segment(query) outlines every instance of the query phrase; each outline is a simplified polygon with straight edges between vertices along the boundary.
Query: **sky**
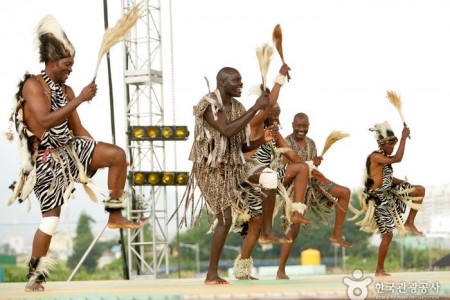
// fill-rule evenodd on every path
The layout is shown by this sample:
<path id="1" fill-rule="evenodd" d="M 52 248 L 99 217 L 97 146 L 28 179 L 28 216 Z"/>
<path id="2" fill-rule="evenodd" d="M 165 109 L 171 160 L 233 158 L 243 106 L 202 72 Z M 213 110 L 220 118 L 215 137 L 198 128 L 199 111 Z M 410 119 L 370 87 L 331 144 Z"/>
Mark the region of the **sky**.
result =
<path id="1" fill-rule="evenodd" d="M 334 130 L 344 131 L 351 136 L 334 144 L 325 155 L 320 169 L 326 176 L 339 184 L 355 189 L 361 186 L 366 156 L 377 147 L 373 134 L 367 130 L 376 123 L 388 121 L 397 135 L 401 135 L 402 124 L 399 114 L 386 98 L 386 90 L 392 90 L 401 96 L 405 120 L 411 130 L 403 161 L 394 167 L 396 177 L 429 187 L 450 184 L 447 172 L 450 163 L 446 150 L 450 144 L 446 137 L 450 127 L 445 107 L 450 98 L 450 2 L 438 0 L 246 0 L 219 1 L 215 0 L 171 0 L 171 24 L 162 27 L 165 86 L 166 119 L 178 125 L 187 125 L 192 133 L 189 140 L 176 145 L 177 169 L 190 171 L 191 164 L 187 158 L 192 143 L 193 125 L 192 107 L 208 90 L 204 79 L 206 75 L 214 89 L 217 71 L 227 65 L 239 70 L 243 78 L 244 92 L 240 100 L 248 109 L 256 98 L 246 92 L 251 86 L 260 84 L 261 77 L 256 57 L 256 47 L 272 42 L 272 30 L 279 23 L 283 32 L 284 61 L 291 67 L 291 80 L 282 87 L 279 99 L 283 135 L 290 134 L 292 118 L 297 112 L 306 112 L 310 118 L 309 136 L 314 139 L 320 153 L 328 133 Z M 4 42 L 0 52 L 1 77 L 0 102 L 0 164 L 0 197 L 4 205 L 0 210 L 0 241 L 13 231 L 34 231 L 39 221 L 38 205 L 33 197 L 31 213 L 27 213 L 26 205 L 5 206 L 12 192 L 7 188 L 16 178 L 19 163 L 16 142 L 7 142 L 3 133 L 7 131 L 9 113 L 18 82 L 25 72 L 38 73 L 43 67 L 33 46 L 33 31 L 40 19 L 47 14 L 52 14 L 58 19 L 77 51 L 74 69 L 67 83 L 78 93 L 92 78 L 104 29 L 103 16 L 103 1 L 16 0 L 6 9 L 0 10 L 0 26 Z M 80 106 L 78 112 L 84 125 L 97 140 L 112 142 L 106 59 L 102 60 L 97 78 L 99 92 L 93 100 Z M 126 147 L 123 71 L 123 47 L 117 44 L 111 51 L 111 66 L 114 85 L 114 104 L 117 146 Z M 73 227 L 81 210 L 87 210 L 102 226 L 107 217 L 100 204 L 91 203 L 86 197 L 77 195 L 63 211 L 60 228 Z M 122 13 L 121 1 L 108 0 L 109 24 L 113 25 Z M 268 80 L 271 85 L 281 65 L 280 57 L 275 53 L 268 72 Z M 99 186 L 106 185 L 106 171 L 101 170 L 94 179 Z M 162 1 L 163 19 L 169 20 L 169 1 Z"/>

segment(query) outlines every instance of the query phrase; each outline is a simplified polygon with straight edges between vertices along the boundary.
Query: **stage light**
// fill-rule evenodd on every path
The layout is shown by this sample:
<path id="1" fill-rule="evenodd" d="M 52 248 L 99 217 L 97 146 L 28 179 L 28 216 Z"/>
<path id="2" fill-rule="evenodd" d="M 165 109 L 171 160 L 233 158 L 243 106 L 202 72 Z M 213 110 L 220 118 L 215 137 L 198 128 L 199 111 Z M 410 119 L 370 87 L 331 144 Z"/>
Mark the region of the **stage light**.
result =
<path id="1" fill-rule="evenodd" d="M 187 183 L 188 176 L 187 173 L 178 173 L 176 177 L 176 181 L 177 185 L 186 185 Z"/>
<path id="2" fill-rule="evenodd" d="M 173 129 L 171 127 L 167 127 L 167 126 L 162 128 L 161 134 L 164 139 L 168 139 L 173 136 Z"/>
<path id="3" fill-rule="evenodd" d="M 187 127 L 183 126 L 177 126 L 175 130 L 175 134 L 177 138 L 187 138 L 189 133 L 188 134 Z"/>
<path id="4" fill-rule="evenodd" d="M 142 185 L 144 183 L 145 179 L 145 177 L 143 173 L 139 173 L 139 172 L 134 174 L 133 179 L 134 185 Z"/>
<path id="5" fill-rule="evenodd" d="M 160 182 L 160 174 L 158 173 L 150 173 L 147 178 L 148 179 L 148 183 L 151 185 L 158 185 Z"/>
<path id="6" fill-rule="evenodd" d="M 137 127 L 132 129 L 132 137 L 134 137 L 136 139 L 141 139 L 145 136 L 145 132 L 143 127 Z"/>
<path id="7" fill-rule="evenodd" d="M 164 173 L 162 179 L 163 184 L 166 185 L 174 185 L 174 173 Z"/>
<path id="8" fill-rule="evenodd" d="M 163 140 L 165 141 L 170 140 L 187 140 L 189 133 L 187 126 L 130 126 L 127 133 L 130 141 L 144 141 Z"/>
<path id="9" fill-rule="evenodd" d="M 170 172 L 166 171 L 162 172 L 134 171 L 130 171 L 129 176 L 129 181 L 135 186 L 185 186 L 188 180 L 189 174 L 188 172 Z"/>
<path id="10" fill-rule="evenodd" d="M 158 127 L 152 126 L 147 129 L 147 136 L 151 139 L 155 139 L 160 135 L 160 131 Z"/>

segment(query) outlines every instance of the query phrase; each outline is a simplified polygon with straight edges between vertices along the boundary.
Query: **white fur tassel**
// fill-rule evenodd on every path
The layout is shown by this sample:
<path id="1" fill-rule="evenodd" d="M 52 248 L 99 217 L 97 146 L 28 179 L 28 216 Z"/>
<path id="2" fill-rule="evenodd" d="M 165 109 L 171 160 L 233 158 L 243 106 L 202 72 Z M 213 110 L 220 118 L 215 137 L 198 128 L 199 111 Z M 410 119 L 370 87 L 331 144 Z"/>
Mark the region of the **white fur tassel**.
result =
<path id="1" fill-rule="evenodd" d="M 14 190 L 12 195 L 8 201 L 8 206 L 12 205 L 18 197 L 20 192 L 21 191 L 25 181 L 25 176 L 21 173 L 19 176 L 18 180 L 15 185 Z"/>
<path id="2" fill-rule="evenodd" d="M 74 184 L 73 180 L 70 180 L 70 182 L 68 186 L 67 186 L 63 196 L 64 201 L 68 200 L 72 195 L 73 193 Z"/>
<path id="3" fill-rule="evenodd" d="M 26 180 L 22 188 L 22 190 L 20 194 L 20 199 L 24 200 L 28 199 L 29 196 L 33 190 L 36 183 L 36 168 L 35 166 L 31 172 L 30 172 L 26 178 Z"/>
<path id="4" fill-rule="evenodd" d="M 97 197 L 93 191 L 88 185 L 89 184 L 82 184 L 84 189 L 84 190 L 90 199 L 90 200 L 94 202 L 98 202 L 98 198 Z"/>

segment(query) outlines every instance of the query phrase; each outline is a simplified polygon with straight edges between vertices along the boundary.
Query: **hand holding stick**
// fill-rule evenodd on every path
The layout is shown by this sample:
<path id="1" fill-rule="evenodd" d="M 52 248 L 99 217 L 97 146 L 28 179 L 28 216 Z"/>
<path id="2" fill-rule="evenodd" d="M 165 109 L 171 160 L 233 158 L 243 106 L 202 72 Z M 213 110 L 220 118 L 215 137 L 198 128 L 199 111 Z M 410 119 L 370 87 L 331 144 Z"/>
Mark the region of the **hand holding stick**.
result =
<path id="1" fill-rule="evenodd" d="M 283 64 L 285 64 L 283 52 L 282 41 L 282 32 L 280 24 L 277 24 L 274 29 L 273 32 L 273 43 L 279 54 Z M 291 78 L 288 71 L 287 76 L 287 77 L 288 83 Z"/>
<path id="2" fill-rule="evenodd" d="M 391 103 L 397 110 L 400 116 L 404 126 L 407 127 L 402 111 L 402 103 L 399 95 L 397 95 L 394 91 L 390 90 L 388 90 L 387 93 L 387 97 L 388 99 Z M 409 138 L 411 138 L 410 135 Z"/>

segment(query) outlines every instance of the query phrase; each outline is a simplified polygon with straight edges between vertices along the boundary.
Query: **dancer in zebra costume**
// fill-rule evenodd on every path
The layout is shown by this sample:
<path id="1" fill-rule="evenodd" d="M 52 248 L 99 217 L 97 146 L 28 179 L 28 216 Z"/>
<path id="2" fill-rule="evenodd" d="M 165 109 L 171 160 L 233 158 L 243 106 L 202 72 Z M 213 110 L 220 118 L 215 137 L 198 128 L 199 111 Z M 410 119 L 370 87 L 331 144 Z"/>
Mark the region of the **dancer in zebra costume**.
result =
<path id="1" fill-rule="evenodd" d="M 361 205 L 363 209 L 360 211 L 351 208 L 356 214 L 353 219 L 365 213 L 364 219 L 356 223 L 363 230 L 369 232 L 379 232 L 382 238 L 379 249 L 377 267 L 375 272 L 375 276 L 389 276 L 390 274 L 385 271 L 384 266 L 385 259 L 393 236 L 393 230 L 396 229 L 401 236 L 408 232 L 417 235 L 422 235 L 422 232 L 417 229 L 414 223 L 417 212 L 421 207 L 425 191 L 425 187 L 418 185 L 413 185 L 403 180 L 394 177 L 392 164 L 399 163 L 402 159 L 404 154 L 406 141 L 410 134 L 410 129 L 405 125 L 402 131 L 402 134 L 398 148 L 395 154 L 391 155 L 398 140 L 388 123 L 384 122 L 376 125 L 370 130 L 375 132 L 379 150 L 372 153 L 368 156 L 366 163 L 366 175 L 364 191 L 361 198 Z M 402 215 L 406 210 L 406 206 L 411 207 L 406 221 L 403 223 Z"/>
<path id="2" fill-rule="evenodd" d="M 141 226 L 122 217 L 121 210 L 126 207 L 126 194 L 123 190 L 125 185 L 127 166 L 125 152 L 115 145 L 94 141 L 88 131 L 84 128 L 76 111 L 77 107 L 83 103 L 92 100 L 98 89 L 94 82 L 87 85 L 78 96 L 65 83 L 71 72 L 74 63 L 75 49 L 56 20 L 49 15 L 41 20 L 36 29 L 36 38 L 40 54 L 40 61 L 45 63 L 45 69 L 38 75 L 26 74 L 20 83 L 11 119 L 15 123 L 18 134 L 22 160 L 18 182 L 14 185 L 14 192 L 8 204 L 12 204 L 17 199 L 21 202 L 27 199 L 33 190 L 39 202 L 42 215 L 41 223 L 34 236 L 32 252 L 28 265 L 29 269 L 26 291 L 43 291 L 45 282 L 55 262 L 47 255 L 52 237 L 57 230 L 62 206 L 72 195 L 75 182 L 82 183 L 92 200 L 96 200 L 95 195 L 88 186 L 92 177 L 99 168 L 109 167 L 108 182 L 109 196 L 104 200 L 105 208 L 109 213 L 108 227 L 113 228 L 137 228 Z"/>
<path id="3" fill-rule="evenodd" d="M 279 208 L 284 207 L 284 212 L 282 217 L 284 232 L 289 232 L 290 226 L 294 224 L 304 223 L 308 224 L 312 222 L 303 215 L 306 208 L 304 203 L 309 171 L 308 167 L 294 151 L 288 147 L 287 143 L 278 131 L 280 108 L 275 98 L 270 107 L 259 112 L 250 122 L 251 126 L 252 137 L 258 138 L 260 134 L 265 134 L 268 130 L 274 139 L 263 144 L 254 151 L 247 152 L 246 156 L 251 155 L 252 158 L 265 166 L 277 172 L 277 190 L 279 201 L 270 220 L 271 223 Z M 255 191 L 247 195 L 247 199 L 249 207 L 249 218 L 244 222 L 236 222 L 233 229 L 240 232 L 242 235 L 246 235 L 246 227 L 258 222 L 262 222 L 263 227 L 268 225 L 266 219 L 260 218 L 264 213 L 259 192 Z M 234 264 L 234 273 L 236 278 L 241 280 L 254 279 L 251 275 L 251 267 L 246 268 L 242 266 L 249 266 L 248 260 L 251 260 L 250 253 L 245 253 L 241 252 Z M 276 91 L 278 93 L 281 84 L 276 82 L 275 86 L 272 92 Z M 286 156 L 290 163 L 281 163 L 281 156 Z M 292 185 L 293 195 L 292 199 L 286 188 Z M 262 244 L 266 243 L 262 235 L 258 241 Z M 291 244 L 292 240 L 288 237 L 289 242 L 282 245 Z M 243 220 L 238 218 L 237 221 Z M 271 205 L 275 206 L 275 202 Z"/>

